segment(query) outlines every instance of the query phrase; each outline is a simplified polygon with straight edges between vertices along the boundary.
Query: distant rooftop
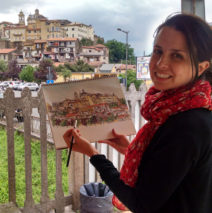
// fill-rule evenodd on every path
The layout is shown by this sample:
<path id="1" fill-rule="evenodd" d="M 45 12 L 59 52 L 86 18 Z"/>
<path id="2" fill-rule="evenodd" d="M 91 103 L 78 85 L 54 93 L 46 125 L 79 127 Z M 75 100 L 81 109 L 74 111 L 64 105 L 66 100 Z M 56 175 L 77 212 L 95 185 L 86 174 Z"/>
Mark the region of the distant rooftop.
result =
<path id="1" fill-rule="evenodd" d="M 13 49 L 9 48 L 7 49 L 0 49 L 0 54 L 7 54 L 16 50 L 17 49 Z"/>
<path id="2" fill-rule="evenodd" d="M 106 73 L 110 73 L 112 70 L 114 66 L 114 64 L 103 64 L 100 68 L 100 72 Z"/>
<path id="3" fill-rule="evenodd" d="M 48 41 L 75 41 L 79 39 L 75 38 L 70 38 L 66 37 L 68 38 L 52 38 L 46 40 Z"/>

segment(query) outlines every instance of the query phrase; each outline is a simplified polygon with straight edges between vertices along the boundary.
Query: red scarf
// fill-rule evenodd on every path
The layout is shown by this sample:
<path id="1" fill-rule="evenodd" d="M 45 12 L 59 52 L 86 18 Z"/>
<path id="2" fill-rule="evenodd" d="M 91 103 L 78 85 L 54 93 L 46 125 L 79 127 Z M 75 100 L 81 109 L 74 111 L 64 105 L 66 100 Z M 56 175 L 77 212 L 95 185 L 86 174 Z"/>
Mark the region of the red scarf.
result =
<path id="1" fill-rule="evenodd" d="M 138 132 L 136 136 L 133 141 L 129 145 L 125 155 L 125 159 L 120 173 L 120 179 L 124 181 L 124 183 L 132 187 L 134 187 L 136 183 L 138 175 L 138 168 L 140 164 L 143 154 L 151 141 L 155 133 L 162 124 L 171 116 L 180 112 L 181 112 L 196 108 L 204 108 L 212 110 L 211 93 L 211 87 L 208 81 L 198 80 L 192 87 L 189 85 L 174 89 L 164 91 L 160 91 L 151 86 L 145 97 L 145 101 L 141 108 L 141 115 L 148 121 Z M 126 210 L 126 208 L 114 195 L 113 200 L 114 207 L 115 206 L 121 210 Z"/>

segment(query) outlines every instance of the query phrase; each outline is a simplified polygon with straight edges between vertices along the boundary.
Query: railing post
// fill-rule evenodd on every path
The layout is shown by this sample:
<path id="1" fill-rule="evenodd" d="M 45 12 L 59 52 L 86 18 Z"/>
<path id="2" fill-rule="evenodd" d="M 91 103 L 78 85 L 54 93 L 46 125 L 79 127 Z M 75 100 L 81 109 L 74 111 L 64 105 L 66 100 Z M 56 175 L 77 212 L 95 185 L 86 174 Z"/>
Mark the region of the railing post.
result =
<path id="1" fill-rule="evenodd" d="M 24 127 L 24 132 L 25 152 L 25 171 L 26 191 L 26 199 L 24 205 L 24 213 L 28 213 L 30 212 L 34 213 L 35 212 L 34 207 L 34 202 L 32 194 L 32 169 L 31 150 L 31 115 L 32 111 L 31 102 L 32 104 L 31 97 L 31 93 L 29 89 L 27 88 L 26 88 L 22 91 L 23 105 Z"/>
<path id="2" fill-rule="evenodd" d="M 40 115 L 40 138 L 41 156 L 41 201 L 41 211 L 44 213 L 45 213 L 50 210 L 49 209 L 47 204 L 49 200 L 48 189 L 48 177 L 47 158 L 47 137 L 46 118 L 46 109 L 45 104 L 42 93 L 40 91 L 38 95 L 39 99 L 39 104 L 38 111 Z"/>
<path id="3" fill-rule="evenodd" d="M 69 175 L 69 188 L 72 195 L 73 193 L 73 210 L 75 210 L 79 209 L 80 205 L 80 195 L 79 191 L 80 187 L 84 184 L 84 157 L 83 155 L 79 153 L 73 152 L 72 154 L 68 171 Z"/>
<path id="4" fill-rule="evenodd" d="M 5 104 L 6 124 L 8 125 L 6 126 L 7 132 L 7 142 L 8 162 L 8 176 L 9 196 L 9 201 L 15 203 L 16 203 L 16 188 L 15 169 L 15 159 L 14 140 L 14 130 L 13 126 L 14 108 L 14 94 L 12 90 L 13 89 L 8 89 L 5 93 L 5 100 L 4 98 Z"/>
<path id="5" fill-rule="evenodd" d="M 65 202 L 64 195 L 62 187 L 62 154 L 61 150 L 56 150 L 56 192 L 55 197 L 56 201 L 56 205 L 55 207 L 56 213 L 63 213 L 64 211 Z"/>

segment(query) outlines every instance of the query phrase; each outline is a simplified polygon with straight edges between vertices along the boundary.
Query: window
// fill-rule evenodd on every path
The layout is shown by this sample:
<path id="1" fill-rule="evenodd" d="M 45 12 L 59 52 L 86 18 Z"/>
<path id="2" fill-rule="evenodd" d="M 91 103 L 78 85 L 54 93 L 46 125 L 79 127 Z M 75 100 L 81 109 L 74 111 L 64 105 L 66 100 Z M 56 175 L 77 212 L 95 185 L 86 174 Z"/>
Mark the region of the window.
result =
<path id="1" fill-rule="evenodd" d="M 72 28 L 72 31 L 74 31 L 74 28 Z"/>

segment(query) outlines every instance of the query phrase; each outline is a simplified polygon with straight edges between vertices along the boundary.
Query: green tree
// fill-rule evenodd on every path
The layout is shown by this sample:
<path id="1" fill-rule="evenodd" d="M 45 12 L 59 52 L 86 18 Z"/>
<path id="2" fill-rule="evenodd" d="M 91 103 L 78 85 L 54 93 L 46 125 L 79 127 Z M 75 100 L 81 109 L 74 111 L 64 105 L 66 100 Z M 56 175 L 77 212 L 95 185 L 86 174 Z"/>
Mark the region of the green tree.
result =
<path id="1" fill-rule="evenodd" d="M 112 40 L 107 41 L 105 45 L 109 48 L 109 62 L 112 63 L 120 63 L 121 61 L 125 63 L 126 61 L 126 44 L 122 43 L 123 42 L 118 42 L 118 41 L 114 39 Z M 129 43 L 128 46 L 128 64 L 135 64 L 135 60 L 134 49 L 130 47 Z"/>
<path id="2" fill-rule="evenodd" d="M 24 81 L 31 82 L 33 82 L 35 80 L 34 75 L 35 70 L 32 66 L 28 65 L 24 67 L 19 74 L 19 78 Z"/>
<path id="3" fill-rule="evenodd" d="M 79 43 L 80 43 L 80 46 L 91 46 L 95 43 L 90 39 L 86 38 L 82 38 Z"/>
<path id="4" fill-rule="evenodd" d="M 73 72 L 94 72 L 94 68 L 88 64 L 81 60 L 78 60 L 73 66 L 72 64 L 72 68 Z"/>
<path id="5" fill-rule="evenodd" d="M 98 44 L 104 44 L 104 39 L 102 38 L 98 38 L 96 42 Z"/>
<path id="6" fill-rule="evenodd" d="M 54 70 L 58 73 L 61 73 L 63 68 L 64 68 L 64 66 L 60 64 L 60 65 L 56 67 L 57 66 L 54 66 Z"/>
<path id="7" fill-rule="evenodd" d="M 4 60 L 0 60 L 0 80 L 4 80 L 6 77 L 6 72 L 8 68 L 7 64 Z"/>
<path id="8" fill-rule="evenodd" d="M 63 68 L 61 74 L 62 72 L 62 75 L 64 79 L 65 82 L 67 79 L 68 77 L 69 79 L 71 75 L 71 71 L 69 69 L 65 68 Z"/>
<path id="9" fill-rule="evenodd" d="M 129 88 L 130 84 L 133 83 L 134 83 L 135 86 L 137 90 L 138 90 L 140 86 L 143 82 L 143 80 L 137 80 L 136 77 L 136 71 L 132 70 L 127 70 L 127 88 Z M 125 79 L 126 75 L 124 74 L 120 74 L 119 77 L 121 78 L 120 81 L 123 79 Z"/>

